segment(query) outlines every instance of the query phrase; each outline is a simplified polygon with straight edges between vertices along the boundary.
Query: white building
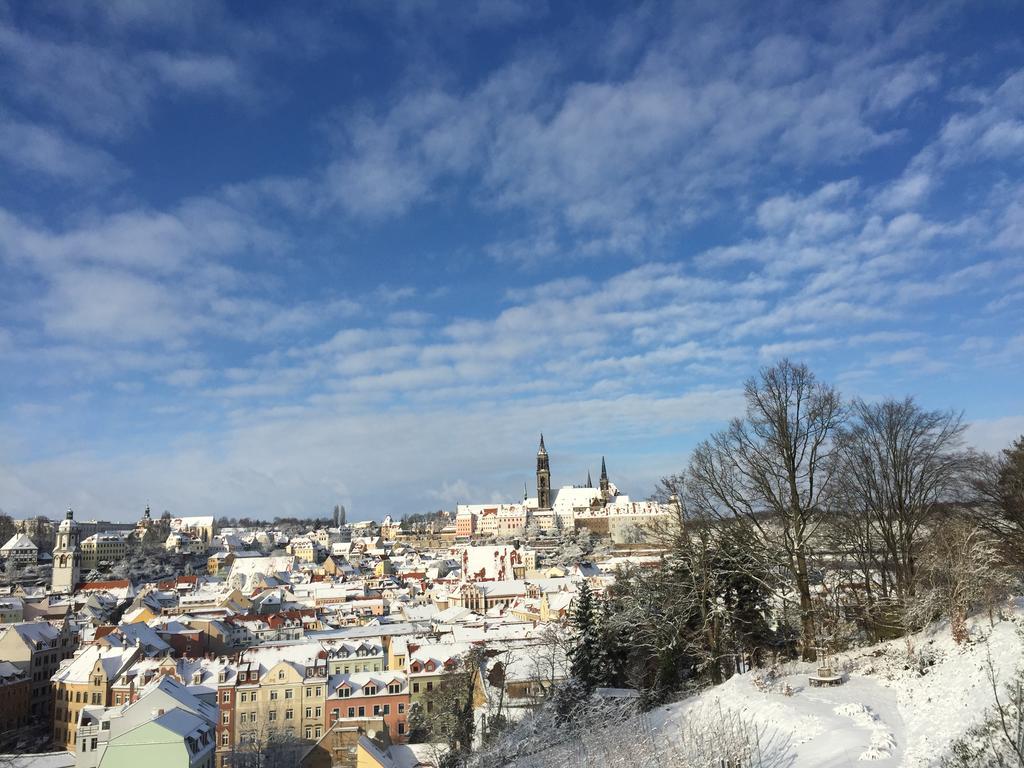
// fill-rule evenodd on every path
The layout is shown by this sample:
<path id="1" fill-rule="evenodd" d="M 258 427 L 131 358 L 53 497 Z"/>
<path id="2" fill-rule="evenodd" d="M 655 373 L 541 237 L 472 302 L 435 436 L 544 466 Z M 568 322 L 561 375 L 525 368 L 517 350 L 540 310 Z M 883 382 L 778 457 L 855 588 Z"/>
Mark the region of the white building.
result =
<path id="1" fill-rule="evenodd" d="M 22 533 L 15 533 L 0 549 L 0 557 L 12 565 L 19 568 L 34 566 L 38 563 L 38 548 L 30 538 Z"/>
<path id="2" fill-rule="evenodd" d="M 66 518 L 59 524 L 56 543 L 53 554 L 52 591 L 55 593 L 72 594 L 80 579 L 81 555 L 79 548 L 79 539 L 80 533 L 78 525 L 73 518 L 73 511 L 69 508 L 66 513 Z"/>

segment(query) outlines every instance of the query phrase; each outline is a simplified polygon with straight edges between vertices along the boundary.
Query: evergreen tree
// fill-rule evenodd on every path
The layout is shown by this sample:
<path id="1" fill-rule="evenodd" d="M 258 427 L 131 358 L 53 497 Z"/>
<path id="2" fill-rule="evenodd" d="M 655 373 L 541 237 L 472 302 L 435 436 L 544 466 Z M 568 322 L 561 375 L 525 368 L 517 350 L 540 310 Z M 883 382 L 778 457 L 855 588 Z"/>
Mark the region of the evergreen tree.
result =
<path id="1" fill-rule="evenodd" d="M 596 681 L 598 685 L 610 687 L 622 687 L 626 685 L 626 672 L 628 660 L 628 639 L 624 637 L 621 629 L 614 621 L 615 608 L 609 599 L 603 600 L 597 613 L 598 618 L 597 637 Z"/>
<path id="2" fill-rule="evenodd" d="M 592 691 L 598 682 L 599 648 L 599 640 L 594 598 L 588 583 L 584 580 L 578 588 L 575 604 L 570 624 L 577 634 L 577 646 L 569 651 L 570 675 L 581 684 L 587 692 Z"/>

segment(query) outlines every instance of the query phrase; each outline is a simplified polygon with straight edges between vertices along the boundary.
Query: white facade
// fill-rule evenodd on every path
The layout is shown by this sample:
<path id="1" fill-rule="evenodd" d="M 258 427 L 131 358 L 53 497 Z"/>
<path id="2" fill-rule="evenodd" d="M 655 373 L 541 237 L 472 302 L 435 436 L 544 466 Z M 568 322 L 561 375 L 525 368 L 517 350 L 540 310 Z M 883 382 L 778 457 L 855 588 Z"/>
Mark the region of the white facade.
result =
<path id="1" fill-rule="evenodd" d="M 79 539 L 80 533 L 78 525 L 73 518 L 73 511 L 68 509 L 65 518 L 58 527 L 56 546 L 53 553 L 52 589 L 53 593 L 72 594 L 80 579 L 81 557 L 79 546 Z"/>

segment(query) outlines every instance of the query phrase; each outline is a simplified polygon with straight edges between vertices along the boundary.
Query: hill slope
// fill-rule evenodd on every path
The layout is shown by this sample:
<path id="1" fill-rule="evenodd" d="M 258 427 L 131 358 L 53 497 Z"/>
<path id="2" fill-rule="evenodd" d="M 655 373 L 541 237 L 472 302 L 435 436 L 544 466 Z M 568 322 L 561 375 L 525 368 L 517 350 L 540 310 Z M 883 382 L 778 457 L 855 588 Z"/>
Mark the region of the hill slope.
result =
<path id="1" fill-rule="evenodd" d="M 989 655 L 1000 680 L 1008 680 L 1024 658 L 1020 629 L 1024 621 L 1021 601 L 1016 602 L 1009 618 L 990 627 L 987 621 L 974 620 L 970 642 L 961 647 L 954 644 L 945 625 L 937 625 L 913 637 L 909 654 L 906 640 L 894 641 L 836 656 L 835 665 L 847 671 L 848 682 L 833 688 L 810 688 L 806 679 L 812 665 L 787 665 L 765 690 L 754 683 L 764 675 L 740 675 L 695 697 L 650 712 L 653 727 L 667 740 L 678 734 L 688 712 L 717 707 L 740 712 L 747 720 L 759 726 L 778 753 L 787 743 L 793 768 L 823 768 L 854 765 L 866 761 L 879 768 L 936 765 L 954 740 L 963 736 L 971 726 L 982 721 L 994 701 L 988 675 Z"/>

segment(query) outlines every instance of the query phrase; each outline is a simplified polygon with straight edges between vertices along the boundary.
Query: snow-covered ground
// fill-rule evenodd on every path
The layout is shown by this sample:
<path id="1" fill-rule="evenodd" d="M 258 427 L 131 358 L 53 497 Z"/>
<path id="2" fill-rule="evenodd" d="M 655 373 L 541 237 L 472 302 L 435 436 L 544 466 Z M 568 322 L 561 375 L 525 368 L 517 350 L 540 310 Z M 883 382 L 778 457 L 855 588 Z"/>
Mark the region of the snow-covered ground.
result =
<path id="1" fill-rule="evenodd" d="M 795 768 L 830 768 L 868 764 L 876 768 L 934 766 L 952 743 L 986 715 L 993 702 L 987 670 L 989 653 L 1000 680 L 1007 680 L 1024 660 L 1019 628 L 1024 624 L 1024 603 L 1015 602 L 1010 619 L 989 626 L 987 619 L 973 622 L 971 642 L 957 647 L 942 624 L 913 637 L 913 657 L 909 657 L 905 639 L 835 656 L 834 665 L 846 671 L 848 679 L 841 687 L 811 688 L 806 679 L 812 665 L 788 665 L 768 692 L 754 686 L 754 674 L 739 675 L 701 695 L 651 712 L 652 725 L 669 739 L 692 708 L 720 708 L 742 712 L 743 717 L 763 728 L 770 752 L 790 757 L 777 763 Z"/>

